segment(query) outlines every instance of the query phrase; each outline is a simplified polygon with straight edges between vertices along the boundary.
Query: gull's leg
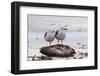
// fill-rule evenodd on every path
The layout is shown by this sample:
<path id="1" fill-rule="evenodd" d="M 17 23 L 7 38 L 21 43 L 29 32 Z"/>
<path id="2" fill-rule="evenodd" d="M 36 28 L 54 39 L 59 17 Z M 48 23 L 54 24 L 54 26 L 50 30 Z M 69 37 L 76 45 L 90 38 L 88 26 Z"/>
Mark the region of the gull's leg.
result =
<path id="1" fill-rule="evenodd" d="M 49 42 L 49 46 L 51 46 L 51 42 Z"/>

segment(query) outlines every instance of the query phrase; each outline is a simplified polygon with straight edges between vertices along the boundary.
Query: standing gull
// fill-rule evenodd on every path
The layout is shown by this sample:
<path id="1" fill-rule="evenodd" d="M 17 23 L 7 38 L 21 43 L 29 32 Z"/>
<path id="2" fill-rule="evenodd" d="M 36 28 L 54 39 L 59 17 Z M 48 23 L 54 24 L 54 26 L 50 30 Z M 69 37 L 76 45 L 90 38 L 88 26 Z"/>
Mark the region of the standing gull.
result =
<path id="1" fill-rule="evenodd" d="M 68 30 L 66 28 L 62 27 L 61 29 L 56 31 L 55 36 L 55 37 L 58 41 L 58 45 L 60 40 L 62 45 L 63 43 L 64 38 L 65 40 L 66 35 L 65 34 L 65 30 Z"/>
<path id="2" fill-rule="evenodd" d="M 45 33 L 44 37 L 45 41 L 49 42 L 49 46 L 51 46 L 51 42 L 54 40 L 55 36 L 55 31 L 49 30 L 49 31 Z"/>

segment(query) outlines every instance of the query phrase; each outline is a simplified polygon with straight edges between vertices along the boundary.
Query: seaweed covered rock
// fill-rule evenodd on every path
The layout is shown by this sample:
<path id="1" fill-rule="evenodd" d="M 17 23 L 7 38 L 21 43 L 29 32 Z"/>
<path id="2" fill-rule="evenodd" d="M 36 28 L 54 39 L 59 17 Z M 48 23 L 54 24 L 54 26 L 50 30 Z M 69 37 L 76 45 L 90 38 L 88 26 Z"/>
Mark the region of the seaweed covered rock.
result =
<path id="1" fill-rule="evenodd" d="M 54 57 L 70 57 L 74 55 L 75 54 L 75 50 L 69 46 L 68 45 L 64 45 L 58 44 L 57 45 L 53 45 L 44 47 L 43 46 L 40 50 L 41 53 L 47 56 Z"/>

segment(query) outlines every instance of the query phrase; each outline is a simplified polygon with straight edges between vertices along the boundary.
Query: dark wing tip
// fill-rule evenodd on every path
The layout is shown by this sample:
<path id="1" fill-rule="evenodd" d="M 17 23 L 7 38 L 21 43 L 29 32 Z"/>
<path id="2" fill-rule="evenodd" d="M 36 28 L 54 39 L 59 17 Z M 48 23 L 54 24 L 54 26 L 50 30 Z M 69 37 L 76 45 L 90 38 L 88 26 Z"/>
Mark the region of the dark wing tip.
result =
<path id="1" fill-rule="evenodd" d="M 56 37 L 59 31 L 58 29 L 55 34 Z"/>
<path id="2" fill-rule="evenodd" d="M 44 36 L 45 38 L 47 34 L 47 31 Z"/>

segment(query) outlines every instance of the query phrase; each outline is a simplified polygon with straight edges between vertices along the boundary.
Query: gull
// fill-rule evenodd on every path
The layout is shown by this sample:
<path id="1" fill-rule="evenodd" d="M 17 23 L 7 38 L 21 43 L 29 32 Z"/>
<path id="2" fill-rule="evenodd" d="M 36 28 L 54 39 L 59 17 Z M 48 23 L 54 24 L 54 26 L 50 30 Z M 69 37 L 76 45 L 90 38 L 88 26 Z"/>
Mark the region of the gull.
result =
<path id="1" fill-rule="evenodd" d="M 55 36 L 55 37 L 58 41 L 58 45 L 59 43 L 60 40 L 62 45 L 63 43 L 63 41 L 65 38 L 66 37 L 65 30 L 67 30 L 67 29 L 63 27 L 61 28 L 60 29 L 56 31 Z"/>
<path id="2" fill-rule="evenodd" d="M 51 42 L 55 39 L 55 31 L 50 30 L 46 32 L 44 36 L 45 41 L 49 42 L 49 46 L 51 46 Z"/>

